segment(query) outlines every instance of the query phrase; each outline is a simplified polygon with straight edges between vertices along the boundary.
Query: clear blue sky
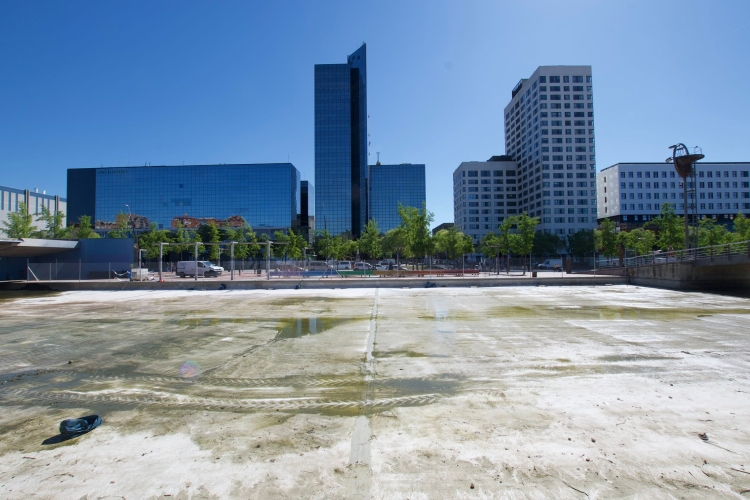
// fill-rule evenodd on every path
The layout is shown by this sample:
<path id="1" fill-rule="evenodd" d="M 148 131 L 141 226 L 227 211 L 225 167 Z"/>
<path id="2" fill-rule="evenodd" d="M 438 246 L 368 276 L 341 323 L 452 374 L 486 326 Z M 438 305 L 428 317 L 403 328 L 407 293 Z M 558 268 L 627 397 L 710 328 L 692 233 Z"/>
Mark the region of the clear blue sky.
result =
<path id="1" fill-rule="evenodd" d="M 425 163 L 427 167 L 427 199 L 438 223 L 452 220 L 452 171 L 464 160 L 483 160 L 504 152 L 503 111 L 514 85 L 540 65 L 589 64 L 593 67 L 598 169 L 623 161 L 663 161 L 669 154 L 668 146 L 677 141 L 702 147 L 708 161 L 750 161 L 747 145 L 750 113 L 750 3 L 746 1 L 494 1 L 281 1 L 277 2 L 135 1 L 3 1 L 0 11 L 0 184 L 66 194 L 66 168 L 153 164 L 286 162 L 288 157 L 306 178 L 314 181 L 313 64 L 340 63 L 364 41 L 368 50 L 368 100 L 371 164 L 380 150 L 382 163 Z"/>

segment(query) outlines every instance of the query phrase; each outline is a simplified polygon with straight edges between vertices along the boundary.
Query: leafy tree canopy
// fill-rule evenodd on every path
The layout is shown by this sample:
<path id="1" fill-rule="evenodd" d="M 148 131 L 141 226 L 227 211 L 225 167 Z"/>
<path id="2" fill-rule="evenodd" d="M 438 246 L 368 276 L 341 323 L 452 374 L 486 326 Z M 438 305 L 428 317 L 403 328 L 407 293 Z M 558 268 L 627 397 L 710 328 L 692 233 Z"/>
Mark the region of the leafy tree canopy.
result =
<path id="1" fill-rule="evenodd" d="M 32 238 L 38 227 L 33 225 L 33 215 L 28 213 L 28 209 L 25 203 L 19 201 L 19 209 L 15 212 L 8 212 L 8 221 L 2 221 L 5 228 L 1 230 L 10 238 L 18 239 L 21 238 Z"/>

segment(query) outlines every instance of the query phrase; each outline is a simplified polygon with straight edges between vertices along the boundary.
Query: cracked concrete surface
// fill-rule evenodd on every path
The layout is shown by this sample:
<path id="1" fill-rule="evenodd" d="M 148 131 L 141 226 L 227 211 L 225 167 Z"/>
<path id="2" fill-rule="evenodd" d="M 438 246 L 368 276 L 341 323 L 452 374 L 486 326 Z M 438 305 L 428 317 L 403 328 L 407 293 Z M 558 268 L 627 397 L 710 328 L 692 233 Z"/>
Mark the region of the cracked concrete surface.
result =
<path id="1" fill-rule="evenodd" d="M 0 295 L 0 498 L 413 498 L 750 498 L 749 374 L 750 299 L 613 285 L 609 287 L 162 292 L 73 292 L 54 295 Z M 56 433 L 59 420 L 99 412 L 105 423 L 87 435 L 50 447 L 40 443 Z"/>

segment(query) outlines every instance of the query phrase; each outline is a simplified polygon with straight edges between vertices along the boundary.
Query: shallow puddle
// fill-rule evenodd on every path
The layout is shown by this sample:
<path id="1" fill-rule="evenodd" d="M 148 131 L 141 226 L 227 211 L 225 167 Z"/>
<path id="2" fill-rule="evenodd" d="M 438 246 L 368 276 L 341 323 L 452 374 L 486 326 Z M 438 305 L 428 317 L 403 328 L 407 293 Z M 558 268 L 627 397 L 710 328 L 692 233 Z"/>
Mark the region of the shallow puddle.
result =
<path id="1" fill-rule="evenodd" d="M 308 335 L 314 335 L 322 333 L 335 327 L 356 320 L 353 318 L 332 318 L 311 317 L 307 318 L 291 318 L 278 320 L 278 330 L 274 340 L 290 339 L 302 337 Z"/>

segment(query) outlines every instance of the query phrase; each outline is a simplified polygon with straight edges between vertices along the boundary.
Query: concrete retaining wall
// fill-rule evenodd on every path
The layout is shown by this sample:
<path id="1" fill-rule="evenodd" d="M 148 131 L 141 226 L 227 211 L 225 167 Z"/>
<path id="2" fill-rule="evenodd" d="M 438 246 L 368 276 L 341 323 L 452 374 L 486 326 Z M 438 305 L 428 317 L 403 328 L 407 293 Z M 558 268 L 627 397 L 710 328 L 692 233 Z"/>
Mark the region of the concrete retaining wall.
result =
<path id="1" fill-rule="evenodd" d="M 696 262 L 676 262 L 629 268 L 627 270 L 627 274 L 630 279 L 630 283 L 635 285 L 687 290 L 733 290 L 745 288 L 750 288 L 750 264 L 746 256 L 735 256 L 731 258 L 724 257 L 706 262 L 710 259 L 703 259 Z"/>
<path id="2" fill-rule="evenodd" d="M 58 291 L 111 290 L 157 290 L 224 289 L 247 290 L 294 289 L 300 286 L 304 289 L 384 288 L 426 288 L 428 282 L 438 287 L 489 287 L 512 286 L 595 286 L 628 284 L 628 278 L 611 276 L 567 275 L 563 277 L 543 278 L 520 277 L 516 278 L 447 278 L 433 279 L 417 278 L 383 279 L 374 278 L 370 279 L 299 280 L 283 279 L 240 281 L 220 280 L 216 279 L 175 281 L 161 283 L 155 282 L 56 281 L 46 283 L 8 282 L 0 283 L 0 290 L 43 290 Z"/>

